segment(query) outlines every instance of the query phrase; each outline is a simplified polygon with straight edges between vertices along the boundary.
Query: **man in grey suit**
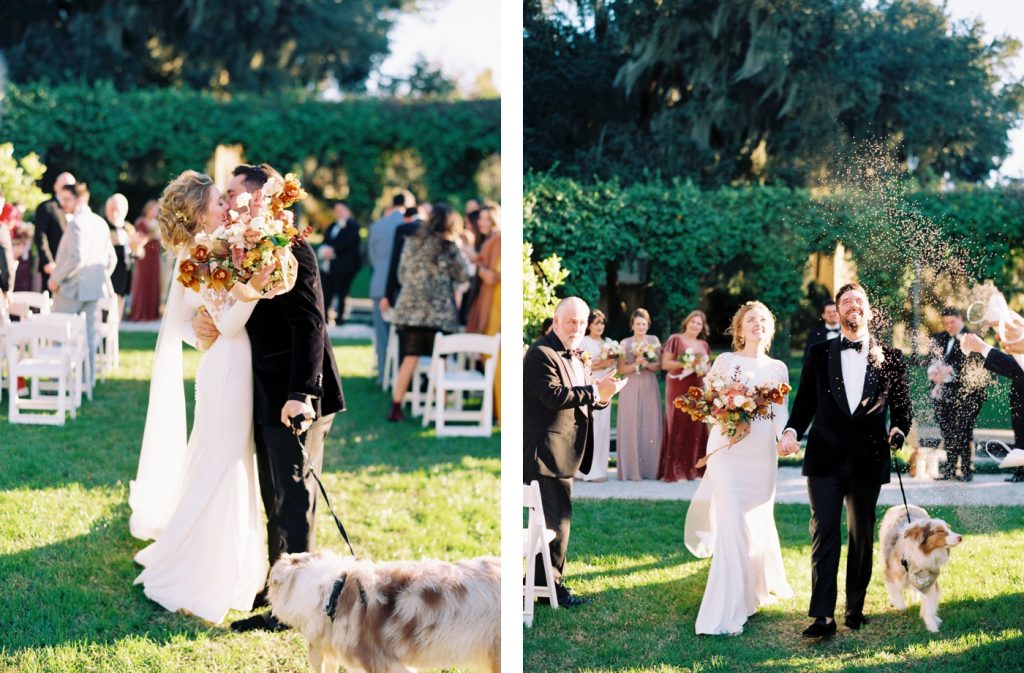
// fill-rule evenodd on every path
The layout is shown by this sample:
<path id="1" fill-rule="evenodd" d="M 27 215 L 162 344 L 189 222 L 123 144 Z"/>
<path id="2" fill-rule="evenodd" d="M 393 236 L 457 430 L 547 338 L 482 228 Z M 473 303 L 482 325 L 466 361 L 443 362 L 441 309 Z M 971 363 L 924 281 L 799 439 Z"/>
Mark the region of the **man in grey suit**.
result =
<path id="1" fill-rule="evenodd" d="M 54 268 L 49 280 L 48 288 L 53 294 L 53 311 L 60 313 L 85 313 L 87 336 L 90 388 L 95 382 L 95 325 L 97 300 L 114 295 L 110 279 L 117 261 L 106 222 L 88 208 L 89 192 L 86 183 L 79 182 L 64 187 L 58 195 L 62 208 L 74 216 L 61 239 L 54 262 Z"/>
<path id="2" fill-rule="evenodd" d="M 368 257 L 373 270 L 371 278 L 369 292 L 373 305 L 373 321 L 378 374 L 378 385 L 383 385 L 384 369 L 388 343 L 389 326 L 383 316 L 391 307 L 386 297 L 387 282 L 396 229 L 403 223 L 403 214 L 406 207 L 415 207 L 415 198 L 408 192 L 401 192 L 393 198 L 392 206 L 383 217 L 370 225 L 368 244 Z"/>

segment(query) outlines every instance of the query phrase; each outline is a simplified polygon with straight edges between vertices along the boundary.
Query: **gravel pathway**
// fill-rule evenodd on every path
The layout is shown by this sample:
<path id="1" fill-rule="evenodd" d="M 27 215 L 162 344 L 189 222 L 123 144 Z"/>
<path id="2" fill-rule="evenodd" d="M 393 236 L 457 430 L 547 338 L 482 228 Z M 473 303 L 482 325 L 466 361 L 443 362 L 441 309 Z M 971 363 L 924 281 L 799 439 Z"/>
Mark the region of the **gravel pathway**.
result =
<path id="1" fill-rule="evenodd" d="M 904 485 L 909 503 L 927 507 L 931 505 L 1024 505 L 1024 483 L 1009 483 L 1004 480 L 1012 472 L 1008 470 L 997 474 L 976 474 L 971 483 L 908 479 L 904 474 Z M 573 490 L 573 499 L 688 500 L 692 498 L 699 481 L 667 483 L 656 481 L 618 481 L 612 468 L 609 481 L 597 483 L 575 480 Z M 807 503 L 806 480 L 800 473 L 800 467 L 779 467 L 776 501 L 782 503 Z M 893 474 L 893 481 L 882 488 L 878 504 L 885 506 L 903 504 L 898 483 Z"/>

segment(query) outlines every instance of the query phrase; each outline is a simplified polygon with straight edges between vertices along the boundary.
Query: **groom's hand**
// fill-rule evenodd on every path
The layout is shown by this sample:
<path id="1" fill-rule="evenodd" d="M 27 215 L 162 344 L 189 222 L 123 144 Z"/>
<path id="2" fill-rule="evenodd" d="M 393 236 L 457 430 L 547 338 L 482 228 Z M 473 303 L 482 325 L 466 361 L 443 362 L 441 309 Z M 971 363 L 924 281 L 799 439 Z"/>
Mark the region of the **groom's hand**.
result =
<path id="1" fill-rule="evenodd" d="M 296 417 L 302 417 L 306 420 L 302 421 L 301 431 L 305 431 L 311 425 L 315 415 L 315 411 L 311 405 L 297 400 L 288 400 L 284 405 L 281 412 L 281 423 L 292 430 L 291 418 Z"/>
<path id="2" fill-rule="evenodd" d="M 214 321 L 205 310 L 200 310 L 192 320 L 193 330 L 200 341 L 206 342 L 211 344 L 221 335 L 216 327 Z"/>
<path id="3" fill-rule="evenodd" d="M 796 438 L 795 431 L 784 431 L 777 444 L 777 453 L 781 456 L 789 456 L 799 451 L 799 444 Z"/>

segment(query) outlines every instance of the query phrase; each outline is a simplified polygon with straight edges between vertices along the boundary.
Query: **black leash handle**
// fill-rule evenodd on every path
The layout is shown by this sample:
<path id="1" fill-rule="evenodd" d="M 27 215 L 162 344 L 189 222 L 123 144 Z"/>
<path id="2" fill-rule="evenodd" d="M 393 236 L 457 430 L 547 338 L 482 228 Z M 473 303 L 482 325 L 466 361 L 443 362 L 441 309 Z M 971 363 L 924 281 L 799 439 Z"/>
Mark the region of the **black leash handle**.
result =
<path id="1" fill-rule="evenodd" d="M 303 470 L 306 476 L 312 475 L 317 484 L 330 513 L 333 518 L 336 525 L 352 556 L 356 556 L 348 535 L 340 519 L 336 513 L 330 501 L 325 488 L 319 476 L 310 463 L 307 451 L 304 443 L 301 437 L 305 432 L 302 427 L 303 423 L 307 420 L 307 417 L 301 415 L 290 417 L 291 428 L 301 449 L 303 457 Z"/>
<path id="2" fill-rule="evenodd" d="M 890 447 L 893 454 L 893 464 L 897 473 L 898 479 L 907 517 L 908 523 L 912 522 L 904 488 L 902 483 L 901 472 L 896 461 L 896 454 L 902 447 L 904 442 L 904 438 L 902 434 L 898 434 L 890 440 Z"/>

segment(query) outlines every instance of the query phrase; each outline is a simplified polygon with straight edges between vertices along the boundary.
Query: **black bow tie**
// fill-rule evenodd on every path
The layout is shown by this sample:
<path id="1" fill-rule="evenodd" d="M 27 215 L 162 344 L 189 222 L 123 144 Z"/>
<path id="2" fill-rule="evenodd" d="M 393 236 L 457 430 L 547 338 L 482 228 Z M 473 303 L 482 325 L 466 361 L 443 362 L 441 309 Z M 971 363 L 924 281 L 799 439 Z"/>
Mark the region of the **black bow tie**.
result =
<path id="1" fill-rule="evenodd" d="M 841 345 L 840 343 L 841 350 L 853 349 L 859 353 L 861 351 L 862 343 L 861 341 L 851 341 L 845 337 L 841 337 Z"/>

